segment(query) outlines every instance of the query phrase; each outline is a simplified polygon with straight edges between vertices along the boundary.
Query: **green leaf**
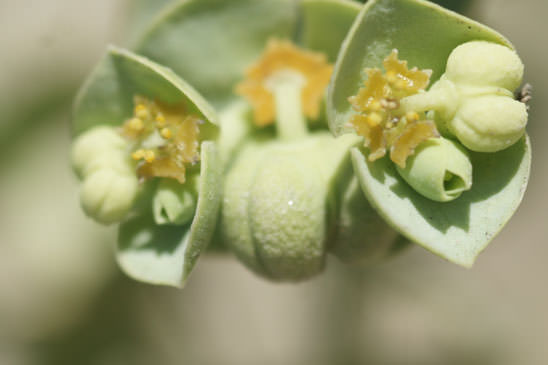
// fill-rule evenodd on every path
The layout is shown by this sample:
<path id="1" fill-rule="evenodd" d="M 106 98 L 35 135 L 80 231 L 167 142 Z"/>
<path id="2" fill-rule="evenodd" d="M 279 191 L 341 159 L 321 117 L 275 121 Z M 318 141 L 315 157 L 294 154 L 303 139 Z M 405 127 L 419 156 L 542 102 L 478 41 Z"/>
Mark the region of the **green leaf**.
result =
<path id="1" fill-rule="evenodd" d="M 223 105 L 235 97 L 233 91 L 234 85 L 242 79 L 245 69 L 259 57 L 265 47 L 267 40 L 273 37 L 287 39 L 293 38 L 297 19 L 296 3 L 291 0 L 188 0 L 179 2 L 165 11 L 155 22 L 142 39 L 137 48 L 138 52 L 171 68 L 197 88 L 202 94 L 216 106 Z"/>
<path id="2" fill-rule="evenodd" d="M 355 171 L 367 198 L 385 220 L 396 229 L 411 240 L 454 263 L 467 267 L 471 266 L 475 259 L 507 222 L 518 207 L 523 197 L 528 180 L 530 170 L 531 154 L 529 139 L 525 137 L 512 147 L 497 153 L 471 153 L 471 158 L 474 168 L 473 185 L 471 190 L 462 194 L 459 198 L 449 203 L 434 202 L 416 193 L 397 173 L 393 163 L 386 158 L 372 162 L 367 161 L 362 150 L 355 148 L 351 151 Z"/>
<path id="3" fill-rule="evenodd" d="M 192 87 L 167 68 L 129 51 L 111 46 L 94 71 L 80 90 L 75 101 L 73 121 L 73 134 L 77 135 L 97 125 L 108 125 L 119 126 L 133 114 L 133 96 L 141 95 L 170 104 L 184 103 L 189 114 L 197 115 L 207 122 L 200 129 L 202 139 L 210 139 L 215 137 L 217 133 L 217 117 L 214 110 L 202 96 Z"/>
<path id="4" fill-rule="evenodd" d="M 342 190 L 339 204 L 340 206 L 337 218 L 336 230 L 337 230 L 335 238 L 332 242 L 330 249 L 341 261 L 348 263 L 371 263 L 388 256 L 397 243 L 398 233 L 388 226 L 366 199 L 362 190 L 356 177 L 352 174 L 349 180 Z"/>
<path id="5" fill-rule="evenodd" d="M 512 47 L 508 40 L 493 30 L 483 25 L 427 1 L 415 0 L 372 0 L 365 5 L 349 32 L 337 60 L 328 92 L 327 104 L 330 129 L 337 136 L 349 130 L 345 126 L 352 112 L 348 97 L 356 95 L 364 80 L 364 68 L 381 67 L 383 59 L 394 49 L 398 49 L 400 59 L 407 60 L 410 67 L 432 70 L 431 84 L 443 74 L 449 54 L 457 45 L 474 40 L 483 40 L 497 43 Z"/>
<path id="6" fill-rule="evenodd" d="M 341 0 L 303 0 L 301 12 L 302 16 L 301 21 L 301 45 L 308 49 L 324 52 L 327 56 L 329 62 L 334 62 L 337 56 L 343 40 L 359 12 L 362 7 L 362 5 L 353 1 Z"/>
<path id="7" fill-rule="evenodd" d="M 469 268 L 477 256 L 501 229 L 514 213 L 522 199 L 529 178 L 531 155 L 529 140 L 526 136 L 510 148 L 497 153 L 471 153 L 473 168 L 473 188 L 454 201 L 446 203 L 438 203 L 423 197 L 413 190 L 397 173 L 393 163 L 386 157 L 373 163 L 366 160 L 363 149 L 353 148 L 352 153 L 354 170 L 369 202 L 388 223 L 409 239 L 448 260 Z M 489 28 L 426 1 L 414 0 L 377 0 L 368 2 L 356 20 L 346 39 L 336 64 L 333 78 L 328 91 L 328 108 L 330 129 L 336 136 L 350 131 L 345 125 L 352 113 L 348 97 L 356 94 L 364 79 L 364 69 L 368 67 L 381 67 L 383 59 L 394 49 L 398 49 L 400 58 L 408 61 L 410 67 L 433 70 L 432 82 L 436 81 L 444 71 L 449 54 L 459 44 L 473 40 L 484 40 L 512 47 L 504 37 Z"/>
<path id="8" fill-rule="evenodd" d="M 192 224 L 185 226 L 155 225 L 150 204 L 136 216 L 121 224 L 119 234 L 117 249 L 117 260 L 122 269 L 131 277 L 148 283 L 183 287 L 197 260 L 202 252 L 204 252 L 213 235 L 219 211 L 222 186 L 221 165 L 214 142 L 202 142 L 201 167 L 197 207 Z"/>

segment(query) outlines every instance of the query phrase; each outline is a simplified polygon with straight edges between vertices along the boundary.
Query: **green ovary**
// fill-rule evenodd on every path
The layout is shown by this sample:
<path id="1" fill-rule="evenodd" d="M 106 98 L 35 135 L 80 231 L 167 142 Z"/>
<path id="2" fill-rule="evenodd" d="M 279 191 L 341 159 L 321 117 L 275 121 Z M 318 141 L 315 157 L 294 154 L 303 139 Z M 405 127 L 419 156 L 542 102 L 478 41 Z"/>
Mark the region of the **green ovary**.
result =
<path id="1" fill-rule="evenodd" d="M 508 148 L 516 142 L 522 137 L 527 121 L 527 110 L 526 105 L 518 101 L 504 96 L 489 95 L 467 100 L 464 102 L 454 118 L 448 124 L 449 129 L 469 150 L 480 152 L 496 152 Z"/>
<path id="2" fill-rule="evenodd" d="M 441 132 L 451 137 L 455 137 L 470 150 L 478 152 L 497 152 L 509 147 L 519 140 L 525 132 L 528 116 L 526 104 L 513 99 L 514 91 L 520 84 L 523 76 L 523 65 L 517 54 L 508 47 L 483 41 L 473 41 L 461 45 L 454 49 L 448 59 L 446 73 L 426 92 L 403 99 L 401 105 L 402 111 L 429 112 L 429 116 L 435 120 Z"/>

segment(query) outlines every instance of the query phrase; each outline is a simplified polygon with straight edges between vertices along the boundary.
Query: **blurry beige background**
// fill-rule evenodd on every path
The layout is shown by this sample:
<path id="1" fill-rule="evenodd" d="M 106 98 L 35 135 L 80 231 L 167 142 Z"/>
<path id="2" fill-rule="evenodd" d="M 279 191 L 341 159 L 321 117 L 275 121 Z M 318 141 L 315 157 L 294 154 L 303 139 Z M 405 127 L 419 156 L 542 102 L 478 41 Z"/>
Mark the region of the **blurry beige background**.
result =
<path id="1" fill-rule="evenodd" d="M 315 280 L 296 285 L 269 284 L 251 274 L 230 256 L 207 257 L 201 261 L 184 291 L 142 285 L 125 278 L 115 266 L 112 251 L 115 230 L 99 226 L 84 217 L 78 206 L 77 184 L 68 166 L 70 103 L 76 89 L 109 42 L 127 46 L 155 8 L 168 1 L 135 0 L 0 0 L 0 291 L 0 364 L 316 364 L 476 364 L 480 365 L 546 364 L 548 356 L 548 288 L 544 284 L 548 275 L 548 225 L 546 221 L 548 169 L 544 156 L 548 156 L 548 128 L 543 116 L 548 114 L 548 83 L 545 15 L 548 5 L 544 0 L 473 0 L 470 11 L 475 18 L 506 34 L 514 43 L 526 65 L 526 79 L 535 87 L 528 130 L 534 147 L 533 174 L 524 202 L 511 222 L 479 259 L 471 271 L 448 264 L 420 248 L 412 248 L 389 262 L 370 268 L 345 267 L 332 259 L 325 273 Z"/>

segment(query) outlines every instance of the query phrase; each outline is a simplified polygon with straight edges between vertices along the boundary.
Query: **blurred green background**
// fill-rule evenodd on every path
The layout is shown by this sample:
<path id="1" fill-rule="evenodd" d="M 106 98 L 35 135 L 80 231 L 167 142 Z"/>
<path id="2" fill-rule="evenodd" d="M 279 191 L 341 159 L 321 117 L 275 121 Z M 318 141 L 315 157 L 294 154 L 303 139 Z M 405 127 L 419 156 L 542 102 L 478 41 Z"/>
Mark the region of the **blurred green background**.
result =
<path id="1" fill-rule="evenodd" d="M 544 46 L 545 16 L 548 6 L 544 0 L 485 0 L 444 2 L 497 29 L 513 41 L 526 66 L 526 79 L 535 87 L 528 128 L 534 151 L 533 173 L 526 197 L 518 213 L 469 271 L 444 262 L 420 248 L 413 248 L 390 261 L 370 268 L 348 267 L 331 260 L 325 273 L 312 281 L 296 285 L 271 284 L 254 276 L 230 256 L 209 256 L 202 259 L 184 291 L 138 284 L 125 277 L 116 266 L 111 252 L 116 233 L 85 218 L 79 208 L 76 180 L 69 168 L 69 121 L 72 96 L 108 43 L 130 46 L 138 31 L 167 0 L 107 0 L 83 1 L 61 0 L 0 0 L 0 93 L 0 364 L 325 364 L 476 364 L 480 365 L 545 364 L 548 357 L 548 291 L 543 283 L 548 274 L 548 227 L 546 219 L 548 167 L 542 160 L 548 153 L 548 146 L 542 142 L 548 135 L 542 116 L 547 114 L 548 73 L 545 68 L 548 51 Z"/>

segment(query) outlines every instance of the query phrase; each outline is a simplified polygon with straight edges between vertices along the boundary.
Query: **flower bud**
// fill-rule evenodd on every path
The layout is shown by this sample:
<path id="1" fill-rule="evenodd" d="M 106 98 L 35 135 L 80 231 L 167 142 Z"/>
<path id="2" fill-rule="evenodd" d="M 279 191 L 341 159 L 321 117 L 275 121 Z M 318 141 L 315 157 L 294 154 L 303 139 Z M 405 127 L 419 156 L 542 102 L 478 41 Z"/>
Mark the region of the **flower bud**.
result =
<path id="1" fill-rule="evenodd" d="M 524 66 L 517 53 L 508 47 L 493 43 L 484 41 L 471 41 L 463 44 L 455 48 L 450 55 L 448 59 L 446 71 L 446 76 L 456 83 L 484 86 L 492 86 L 504 88 L 513 91 L 519 87 L 523 79 Z"/>
<path id="2" fill-rule="evenodd" d="M 413 155 L 409 157 L 405 168 L 397 167 L 398 172 L 407 183 L 415 190 L 422 195 L 432 200 L 443 202 L 451 201 L 459 197 L 461 193 L 470 189 L 472 185 L 472 165 L 468 156 L 464 149 L 457 143 L 447 139 L 439 137 L 430 139 L 418 146 Z"/>
<path id="3" fill-rule="evenodd" d="M 89 130 L 78 137 L 73 144 L 71 157 L 73 165 L 77 173 L 81 176 L 91 173 L 99 167 L 112 167 L 116 169 L 121 168 L 124 164 L 123 160 L 113 158 L 113 152 L 124 152 L 128 146 L 128 142 L 117 132 L 115 128 L 106 126 L 100 126 Z M 94 166 L 86 173 L 89 168 L 90 163 Z"/>
<path id="4" fill-rule="evenodd" d="M 155 222 L 160 225 L 164 224 L 183 225 L 191 221 L 195 213 L 197 201 L 196 199 L 197 193 L 194 182 L 198 179 L 188 179 L 184 184 L 180 184 L 177 180 L 171 179 L 162 179 L 158 186 L 153 198 L 153 210 Z"/>
<path id="5" fill-rule="evenodd" d="M 80 191 L 80 198 L 82 206 L 87 215 L 101 223 L 108 224 L 119 221 L 124 218 L 131 208 L 137 194 L 138 186 L 138 179 L 133 173 L 123 174 L 111 169 L 102 169 L 94 172 L 85 178 Z"/>
<path id="6" fill-rule="evenodd" d="M 525 104 L 505 96 L 489 95 L 469 99 L 463 102 L 456 115 L 448 124 L 448 128 L 459 140 L 462 144 L 472 151 L 481 152 L 496 152 L 504 149 L 510 146 L 520 139 L 524 133 L 528 117 L 527 109 Z"/>

